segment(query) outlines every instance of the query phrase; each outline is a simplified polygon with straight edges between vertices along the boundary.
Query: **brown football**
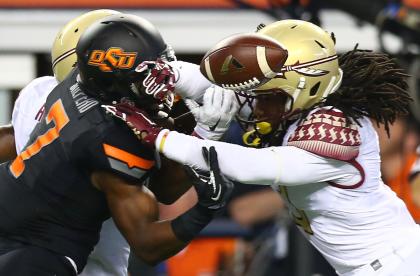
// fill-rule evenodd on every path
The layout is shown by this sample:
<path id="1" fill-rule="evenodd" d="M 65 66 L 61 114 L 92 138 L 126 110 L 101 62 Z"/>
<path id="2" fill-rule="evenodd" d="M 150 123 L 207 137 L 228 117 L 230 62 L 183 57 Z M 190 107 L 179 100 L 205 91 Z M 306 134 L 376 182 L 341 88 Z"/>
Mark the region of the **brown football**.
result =
<path id="1" fill-rule="evenodd" d="M 265 83 L 274 77 L 280 70 L 286 61 L 288 53 L 276 40 L 264 35 L 253 33 L 246 33 L 231 36 L 224 39 L 218 43 L 206 53 L 201 62 L 200 67 L 201 73 L 209 80 L 213 83 L 222 87 L 237 90 L 246 90 L 255 88 Z"/>

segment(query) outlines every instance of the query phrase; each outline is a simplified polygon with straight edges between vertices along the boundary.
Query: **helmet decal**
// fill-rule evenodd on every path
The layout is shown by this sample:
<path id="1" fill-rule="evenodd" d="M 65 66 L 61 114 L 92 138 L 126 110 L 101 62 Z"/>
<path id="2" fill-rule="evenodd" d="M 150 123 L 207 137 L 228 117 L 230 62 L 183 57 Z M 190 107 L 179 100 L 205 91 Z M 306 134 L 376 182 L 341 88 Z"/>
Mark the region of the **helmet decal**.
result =
<path id="1" fill-rule="evenodd" d="M 136 58 L 138 54 L 137 52 L 124 52 L 123 48 L 115 47 L 110 47 L 106 52 L 102 50 L 93 50 L 90 55 L 88 62 L 88 64 L 94 66 L 98 66 L 101 71 L 106 72 L 111 72 L 115 69 L 131 69 L 134 65 Z"/>
<path id="2" fill-rule="evenodd" d="M 303 63 L 301 63 L 298 61 L 293 65 L 284 66 L 281 70 L 281 72 L 277 73 L 276 77 L 274 78 L 282 78 L 286 79 L 287 78 L 283 75 L 287 72 L 293 71 L 309 77 L 316 77 L 325 75 L 329 73 L 329 71 L 325 70 L 310 68 L 310 66 L 316 65 L 328 62 L 337 59 L 338 57 L 337 55 L 333 55 L 328 57 Z"/>

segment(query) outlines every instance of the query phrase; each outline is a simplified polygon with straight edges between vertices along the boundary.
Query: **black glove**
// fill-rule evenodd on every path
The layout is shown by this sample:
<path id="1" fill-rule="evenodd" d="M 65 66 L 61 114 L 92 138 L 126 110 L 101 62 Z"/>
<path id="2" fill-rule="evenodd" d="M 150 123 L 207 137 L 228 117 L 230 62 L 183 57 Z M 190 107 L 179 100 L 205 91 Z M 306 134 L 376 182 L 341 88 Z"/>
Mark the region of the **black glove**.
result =
<path id="1" fill-rule="evenodd" d="M 198 204 L 211 210 L 218 210 L 224 207 L 232 192 L 234 184 L 221 173 L 218 162 L 217 153 L 213 145 L 208 151 L 206 147 L 202 148 L 204 158 L 209 167 L 209 171 L 198 170 L 188 166 L 185 166 L 185 170 L 190 177 L 197 192 L 198 196 Z"/>

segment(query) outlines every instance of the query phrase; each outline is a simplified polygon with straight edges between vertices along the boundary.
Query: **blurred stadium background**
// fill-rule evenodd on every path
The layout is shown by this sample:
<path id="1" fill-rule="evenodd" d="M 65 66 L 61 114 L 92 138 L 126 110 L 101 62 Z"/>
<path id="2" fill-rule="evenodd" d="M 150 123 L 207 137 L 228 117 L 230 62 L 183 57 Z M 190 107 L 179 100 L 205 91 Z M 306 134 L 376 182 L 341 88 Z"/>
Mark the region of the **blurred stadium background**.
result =
<path id="1" fill-rule="evenodd" d="M 89 10 L 107 8 L 141 16 L 149 20 L 157 26 L 167 43 L 172 45 L 179 59 L 199 63 L 206 50 L 223 38 L 234 33 L 254 31 L 259 24 L 289 18 L 308 20 L 321 25 L 325 29 L 336 34 L 338 53 L 349 51 L 358 43 L 360 48 L 387 52 L 395 57 L 411 76 L 410 89 L 414 100 L 410 117 L 399 119 L 389 139 L 379 131 L 382 146 L 384 177 L 398 193 L 411 198 L 407 177 L 411 158 L 419 142 L 420 100 L 419 94 L 420 74 L 420 0 L 350 0 L 163 0 L 158 1 L 138 0 L 36 0 L 0 0 L 0 124 L 9 124 L 14 101 L 20 90 L 35 77 L 52 74 L 51 69 L 50 49 L 54 38 L 59 29 L 71 19 Z M 290 276 L 335 275 L 322 258 L 316 254 L 287 219 L 280 200 L 269 191 L 248 187 L 237 192 L 224 218 L 214 222 L 202 233 L 202 237 L 173 259 L 154 268 L 145 266 L 133 258 L 130 265 L 131 275 L 207 276 L 216 275 L 286 275 Z M 413 204 L 411 208 L 414 217 L 420 222 L 420 209 Z M 166 216 L 172 216 L 170 211 Z"/>

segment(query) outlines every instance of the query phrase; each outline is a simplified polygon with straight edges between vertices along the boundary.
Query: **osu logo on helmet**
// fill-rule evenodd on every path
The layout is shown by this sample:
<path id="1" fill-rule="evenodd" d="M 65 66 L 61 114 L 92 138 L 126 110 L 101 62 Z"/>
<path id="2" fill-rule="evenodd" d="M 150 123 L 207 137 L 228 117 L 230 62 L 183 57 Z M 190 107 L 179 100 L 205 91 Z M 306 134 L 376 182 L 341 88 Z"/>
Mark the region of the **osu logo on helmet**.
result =
<path id="1" fill-rule="evenodd" d="M 137 56 L 137 52 L 124 52 L 124 50 L 120 48 L 114 47 L 110 47 L 107 51 L 101 50 L 93 50 L 90 55 L 88 62 L 88 64 L 94 66 L 98 66 L 101 71 L 106 72 L 112 72 L 114 68 L 123 69 L 128 69 L 132 68 L 135 62 Z"/>

